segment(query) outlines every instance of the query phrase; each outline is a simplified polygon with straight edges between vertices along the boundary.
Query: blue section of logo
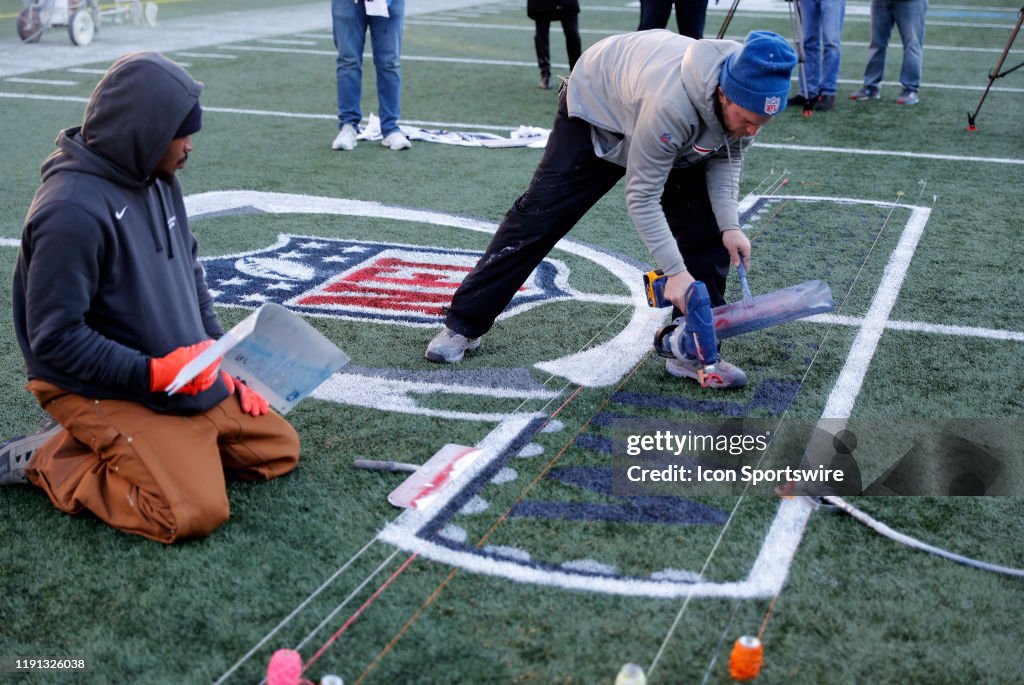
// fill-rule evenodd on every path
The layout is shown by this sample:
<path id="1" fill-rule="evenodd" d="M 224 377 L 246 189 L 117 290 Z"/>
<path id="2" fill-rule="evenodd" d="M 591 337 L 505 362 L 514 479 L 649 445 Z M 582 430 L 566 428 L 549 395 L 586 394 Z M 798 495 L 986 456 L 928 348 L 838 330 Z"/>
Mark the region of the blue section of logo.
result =
<path id="1" fill-rule="evenodd" d="M 612 494 L 612 469 L 607 467 L 570 467 L 554 469 L 547 476 L 566 485 L 575 486 L 620 500 L 619 504 L 596 504 L 592 503 L 523 501 L 514 506 L 511 516 L 569 520 L 698 525 L 703 524 L 721 525 L 727 520 L 728 514 L 720 509 L 701 504 L 688 499 L 671 496 L 639 496 L 619 497 Z"/>

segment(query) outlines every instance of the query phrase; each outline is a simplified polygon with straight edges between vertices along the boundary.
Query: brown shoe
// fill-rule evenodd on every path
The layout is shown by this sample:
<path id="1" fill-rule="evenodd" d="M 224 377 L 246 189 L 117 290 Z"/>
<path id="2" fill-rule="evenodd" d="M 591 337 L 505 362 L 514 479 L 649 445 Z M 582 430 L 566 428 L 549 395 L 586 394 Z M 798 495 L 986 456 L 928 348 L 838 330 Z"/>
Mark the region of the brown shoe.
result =
<path id="1" fill-rule="evenodd" d="M 550 75 L 545 75 L 541 74 L 539 87 L 543 90 L 552 90 Z"/>

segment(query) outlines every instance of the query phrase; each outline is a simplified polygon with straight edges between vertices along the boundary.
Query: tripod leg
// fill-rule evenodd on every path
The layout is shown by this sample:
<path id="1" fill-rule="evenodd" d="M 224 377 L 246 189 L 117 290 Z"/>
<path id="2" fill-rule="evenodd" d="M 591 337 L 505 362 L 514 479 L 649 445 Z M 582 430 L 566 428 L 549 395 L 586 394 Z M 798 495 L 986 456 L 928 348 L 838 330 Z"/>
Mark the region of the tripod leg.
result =
<path id="1" fill-rule="evenodd" d="M 989 75 L 989 81 L 982 95 L 976 108 L 973 113 L 968 113 L 968 131 L 977 131 L 975 121 L 994 81 L 998 78 L 1010 72 L 1000 73 L 1006 58 L 1024 22 L 1024 6 L 1018 14 L 1018 18 L 1015 26 L 999 59 L 995 68 Z"/>
<path id="2" fill-rule="evenodd" d="M 813 104 L 811 100 L 806 75 L 806 60 L 803 43 L 803 32 L 802 11 L 799 4 L 799 0 L 786 0 L 798 59 L 798 77 L 800 92 L 804 99 L 804 103 L 802 115 L 808 117 L 813 115 Z"/>
<path id="3" fill-rule="evenodd" d="M 716 37 L 718 39 L 723 39 L 727 29 L 735 13 L 740 0 L 734 0 L 722 24 Z"/>

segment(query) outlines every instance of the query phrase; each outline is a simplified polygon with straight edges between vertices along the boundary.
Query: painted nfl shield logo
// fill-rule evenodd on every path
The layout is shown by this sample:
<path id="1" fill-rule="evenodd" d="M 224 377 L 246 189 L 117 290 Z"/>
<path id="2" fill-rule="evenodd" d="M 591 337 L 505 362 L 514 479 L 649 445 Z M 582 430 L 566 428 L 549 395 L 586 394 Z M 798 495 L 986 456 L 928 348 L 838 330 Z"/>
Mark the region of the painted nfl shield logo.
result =
<path id="1" fill-rule="evenodd" d="M 471 271 L 482 254 L 477 252 L 420 246 L 281 234 L 276 245 L 254 252 L 203 260 L 208 288 L 219 306 L 257 307 L 266 302 L 274 302 L 309 315 L 421 325 L 435 325 L 443 316 L 443 310 L 462 281 Z M 511 314 L 551 300 L 568 298 L 571 294 L 559 283 L 566 283 L 568 268 L 556 260 L 547 259 L 532 273 L 505 311 Z"/>
<path id="2" fill-rule="evenodd" d="M 780 109 L 781 98 L 776 96 L 774 97 L 767 97 L 765 100 L 764 110 L 766 114 L 771 115 L 778 113 Z"/>

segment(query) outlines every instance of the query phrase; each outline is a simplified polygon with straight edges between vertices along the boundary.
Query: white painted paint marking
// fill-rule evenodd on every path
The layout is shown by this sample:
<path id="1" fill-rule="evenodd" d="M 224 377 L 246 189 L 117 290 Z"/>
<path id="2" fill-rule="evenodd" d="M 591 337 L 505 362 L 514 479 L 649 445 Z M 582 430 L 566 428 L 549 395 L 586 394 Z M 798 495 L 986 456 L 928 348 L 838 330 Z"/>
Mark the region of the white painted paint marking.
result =
<path id="1" fill-rule="evenodd" d="M 1024 342 L 1024 332 L 1019 331 L 957 325 L 950 325 L 936 324 L 918 321 L 890 320 L 885 323 L 886 330 L 894 330 L 953 336 L 1007 341 Z M 804 321 L 823 324 L 861 327 L 864 323 L 864 319 L 859 317 L 845 316 L 839 316 L 832 314 L 820 314 L 805 318 Z"/>
<path id="2" fill-rule="evenodd" d="M 5 247 L 11 247 L 16 248 L 20 247 L 20 239 L 0 238 L 0 246 Z"/>
<path id="3" fill-rule="evenodd" d="M 239 57 L 233 54 L 202 52 L 180 51 L 175 53 L 175 56 L 179 56 L 196 59 L 210 59 L 231 60 L 235 60 Z"/>
<path id="4" fill-rule="evenodd" d="M 536 367 L 588 387 L 606 386 L 616 382 L 647 354 L 649 342 L 667 314 L 647 306 L 637 266 L 569 238 L 557 242 L 556 249 L 585 258 L 597 264 L 618 278 L 629 293 L 633 311 L 616 336 L 589 349 L 552 360 L 539 362 Z M 190 216 L 197 217 L 204 214 L 244 207 L 250 207 L 271 213 L 314 214 L 332 214 L 386 218 L 462 228 L 492 234 L 497 230 L 497 224 L 430 211 L 390 207 L 379 203 L 291 194 L 248 191 L 218 191 L 186 197 L 185 202 Z M 326 392 L 324 384 L 318 392 Z"/>
<path id="5" fill-rule="evenodd" d="M 823 419 L 847 419 L 850 415 L 890 314 L 898 296 L 913 256 L 931 212 L 930 208 L 918 207 L 912 210 L 911 216 L 883 272 L 883 276 L 864 321 L 851 347 L 850 353 L 829 396 L 822 414 Z"/>
<path id="6" fill-rule="evenodd" d="M 340 372 L 335 374 L 315 390 L 311 396 L 317 399 L 378 410 L 464 421 L 500 422 L 508 416 L 508 412 L 471 412 L 439 409 L 421 406 L 415 396 L 459 395 L 506 398 L 520 400 L 548 400 L 558 395 L 555 391 L 543 390 L 530 391 L 511 388 L 484 388 L 477 386 L 407 381 Z"/>
<path id="7" fill-rule="evenodd" d="M 1024 165 L 1024 159 L 1000 158 L 938 154 L 908 151 L 881 150 L 795 145 L 759 142 L 758 148 L 859 155 L 888 156 L 917 159 L 931 159 L 944 161 L 1020 165 Z M 204 105 L 204 112 L 287 118 L 336 121 L 336 115 L 208 106 Z M 516 129 L 518 125 L 500 125 L 401 119 L 401 123 L 428 129 L 498 131 L 508 132 Z M 43 100 L 84 103 L 89 102 L 86 97 L 0 92 L 0 98 Z"/>
<path id="8" fill-rule="evenodd" d="M 516 24 L 506 24 L 446 20 L 440 15 L 424 15 L 420 18 L 406 21 L 405 26 L 461 28 L 477 31 L 517 31 L 534 33 L 535 29 L 532 23 Z M 953 45 L 934 45 L 925 43 L 922 48 L 928 51 L 969 52 L 999 54 L 1003 53 L 1003 48 L 985 47 L 969 47 Z M 599 29 L 590 29 L 582 27 L 578 30 L 581 35 L 596 35 L 603 36 L 614 35 L 622 31 Z M 870 44 L 866 42 L 843 40 L 844 48 L 867 48 Z M 746 36 L 740 35 L 726 35 L 725 38 L 742 42 Z M 902 44 L 897 41 L 889 46 L 890 50 L 902 51 Z M 587 11 L 593 11 L 597 8 L 587 5 Z M 1013 50 L 1010 55 L 1022 54 L 1017 50 Z M 745 13 L 744 17 L 753 17 L 753 14 Z M 982 27 L 993 28 L 997 26 L 989 25 Z M 926 84 L 929 88 L 935 84 Z M 637 8 L 629 11 L 638 12 Z M 929 20 L 929 26 L 934 24 Z"/>
<path id="9" fill-rule="evenodd" d="M 67 86 L 75 86 L 80 85 L 78 81 L 50 79 L 44 79 L 24 77 L 9 77 L 3 80 L 13 83 L 18 83 L 40 85 Z"/>
<path id="10" fill-rule="evenodd" d="M 70 73 L 89 75 L 104 75 L 107 69 L 76 67 L 69 68 L 65 70 Z"/>
<path id="11" fill-rule="evenodd" d="M 257 42 L 274 45 L 295 46 L 311 46 L 317 43 L 313 40 L 293 39 L 263 38 L 259 38 Z"/>
<path id="12" fill-rule="evenodd" d="M 570 560 L 561 564 L 562 568 L 572 571 L 576 571 L 586 573 L 592 573 L 613 576 L 617 574 L 617 568 L 613 565 L 609 564 L 605 564 L 596 560 L 587 558 L 587 559 Z"/>
<path id="13" fill-rule="evenodd" d="M 810 146 L 759 142 L 756 147 L 766 149 L 789 150 L 805 152 L 811 152 L 889 157 L 896 157 L 961 162 L 979 162 L 995 164 L 1024 165 L 1024 159 L 980 157 L 917 152 L 889 150 L 872 150 L 834 147 L 826 146 Z"/>
<path id="14" fill-rule="evenodd" d="M 528 562 L 532 556 L 528 551 L 513 547 L 505 546 L 489 546 L 482 547 L 482 551 L 501 557 L 512 559 L 522 562 Z"/>
<path id="15" fill-rule="evenodd" d="M 517 480 L 518 476 L 518 473 L 514 468 L 504 467 L 491 479 L 491 483 L 498 485 L 502 485 Z"/>
<path id="16" fill-rule="evenodd" d="M 536 443 L 531 443 L 527 445 L 517 453 L 516 457 L 525 459 L 538 456 L 544 453 L 544 447 Z"/>

